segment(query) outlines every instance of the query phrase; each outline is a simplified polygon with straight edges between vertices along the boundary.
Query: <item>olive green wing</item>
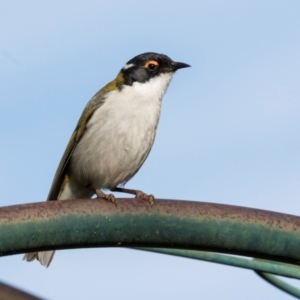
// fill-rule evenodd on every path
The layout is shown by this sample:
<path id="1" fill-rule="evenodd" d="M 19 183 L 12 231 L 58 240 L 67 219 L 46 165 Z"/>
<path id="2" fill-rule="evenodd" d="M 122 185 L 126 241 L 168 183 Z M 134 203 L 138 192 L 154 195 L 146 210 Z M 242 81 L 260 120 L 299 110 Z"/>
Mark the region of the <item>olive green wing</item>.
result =
<path id="1" fill-rule="evenodd" d="M 95 94 L 92 98 L 87 104 L 72 135 L 65 151 L 56 171 L 48 196 L 47 201 L 56 200 L 68 179 L 67 173 L 72 153 L 86 130 L 86 126 L 89 120 L 92 116 L 94 112 L 104 104 L 107 94 L 108 93 L 115 90 L 121 90 L 122 85 L 124 81 L 123 74 L 120 72 L 116 78 L 105 86 Z"/>
<path id="2" fill-rule="evenodd" d="M 89 120 L 92 116 L 96 109 L 103 105 L 105 101 L 104 93 L 101 89 L 88 103 L 82 114 L 74 131 L 70 139 L 56 171 L 48 196 L 47 201 L 57 200 L 61 190 L 68 179 L 67 174 L 68 169 L 72 153 L 86 130 L 86 126 Z"/>
<path id="3" fill-rule="evenodd" d="M 53 200 L 57 200 L 57 198 L 62 188 L 64 180 L 66 180 L 66 177 L 71 155 L 76 145 L 79 141 L 83 134 L 87 123 L 94 111 L 88 110 L 84 110 L 84 111 L 69 141 L 65 151 L 63 155 L 59 164 L 52 183 L 48 196 L 47 201 Z"/>

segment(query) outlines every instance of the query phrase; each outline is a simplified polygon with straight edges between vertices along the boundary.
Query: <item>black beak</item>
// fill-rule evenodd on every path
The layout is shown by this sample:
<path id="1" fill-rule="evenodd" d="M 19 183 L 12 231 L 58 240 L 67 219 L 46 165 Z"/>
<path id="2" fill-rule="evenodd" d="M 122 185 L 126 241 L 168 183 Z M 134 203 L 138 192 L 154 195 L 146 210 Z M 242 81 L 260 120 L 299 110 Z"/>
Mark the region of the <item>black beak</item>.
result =
<path id="1" fill-rule="evenodd" d="M 185 63 L 177 62 L 173 62 L 172 64 L 172 68 L 174 72 L 179 69 L 188 67 L 192 67 L 191 66 Z"/>

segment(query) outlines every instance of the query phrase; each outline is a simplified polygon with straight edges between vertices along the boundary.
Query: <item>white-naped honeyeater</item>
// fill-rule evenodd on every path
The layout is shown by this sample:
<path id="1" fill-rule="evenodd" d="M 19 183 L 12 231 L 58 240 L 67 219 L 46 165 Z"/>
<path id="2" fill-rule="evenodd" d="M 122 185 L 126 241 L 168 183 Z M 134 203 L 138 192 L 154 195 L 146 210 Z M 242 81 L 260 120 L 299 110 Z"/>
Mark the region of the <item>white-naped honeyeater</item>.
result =
<path id="1" fill-rule="evenodd" d="M 181 62 L 175 62 L 166 55 L 149 52 L 137 56 L 130 60 L 121 70 L 115 79 L 109 83 L 96 93 L 87 104 L 78 122 L 56 171 L 47 200 L 56 200 L 89 198 L 96 194 L 97 198 L 101 198 L 116 204 L 115 195 L 102 193 L 101 189 L 107 189 L 114 192 L 123 192 L 132 194 L 153 204 L 154 200 L 153 195 L 148 195 L 138 190 L 125 189 L 124 184 L 130 180 L 138 171 L 147 157 L 152 147 L 155 137 L 160 114 L 162 98 L 166 91 L 174 72 L 179 69 L 189 67 L 189 65 Z M 24 259 L 30 261 L 37 259 L 43 265 L 48 267 L 53 257 L 55 251 L 45 251 L 25 254 Z"/>

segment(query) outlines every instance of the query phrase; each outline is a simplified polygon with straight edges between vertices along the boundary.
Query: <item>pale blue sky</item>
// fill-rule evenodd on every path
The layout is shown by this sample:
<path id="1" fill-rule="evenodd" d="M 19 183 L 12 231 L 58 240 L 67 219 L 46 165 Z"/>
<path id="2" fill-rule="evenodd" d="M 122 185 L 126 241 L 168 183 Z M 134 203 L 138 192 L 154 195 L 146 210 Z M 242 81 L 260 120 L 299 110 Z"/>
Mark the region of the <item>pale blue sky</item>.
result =
<path id="1" fill-rule="evenodd" d="M 126 186 L 143 190 L 161 198 L 195 200 L 253 207 L 300 215 L 300 117 L 300 2 L 296 0 L 242 1 L 191 0 L 181 1 L 47 1 L 4 1 L 0 2 L 0 135 L 2 139 L 0 150 L 0 206 L 42 201 L 46 198 L 55 170 L 83 107 L 93 94 L 116 75 L 122 66 L 135 55 L 150 51 L 163 53 L 178 61 L 190 64 L 192 68 L 179 71 L 175 76 L 163 101 L 162 113 L 155 145 L 143 168 Z M 35 263 L 29 264 L 21 261 L 21 255 L 0 258 L 0 279 L 51 300 L 68 299 L 277 299 L 293 299 L 260 280 L 253 272 L 175 257 L 128 250 L 107 248 L 60 251 L 48 270 Z"/>

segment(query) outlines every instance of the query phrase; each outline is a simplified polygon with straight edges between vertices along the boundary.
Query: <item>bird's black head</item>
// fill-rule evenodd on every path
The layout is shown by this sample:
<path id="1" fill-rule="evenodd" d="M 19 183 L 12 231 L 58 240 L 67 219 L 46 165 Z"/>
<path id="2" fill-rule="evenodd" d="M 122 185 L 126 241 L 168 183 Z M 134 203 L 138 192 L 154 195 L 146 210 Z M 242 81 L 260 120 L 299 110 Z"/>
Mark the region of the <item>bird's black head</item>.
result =
<path id="1" fill-rule="evenodd" d="M 181 68 L 190 67 L 190 65 L 183 63 L 175 62 L 166 55 L 150 52 L 144 53 L 137 56 L 128 61 L 126 65 L 120 70 L 123 75 L 124 83 L 126 85 L 131 85 L 135 82 L 139 82 L 142 83 L 146 82 L 152 78 L 164 73 L 173 73 L 177 70 Z"/>

